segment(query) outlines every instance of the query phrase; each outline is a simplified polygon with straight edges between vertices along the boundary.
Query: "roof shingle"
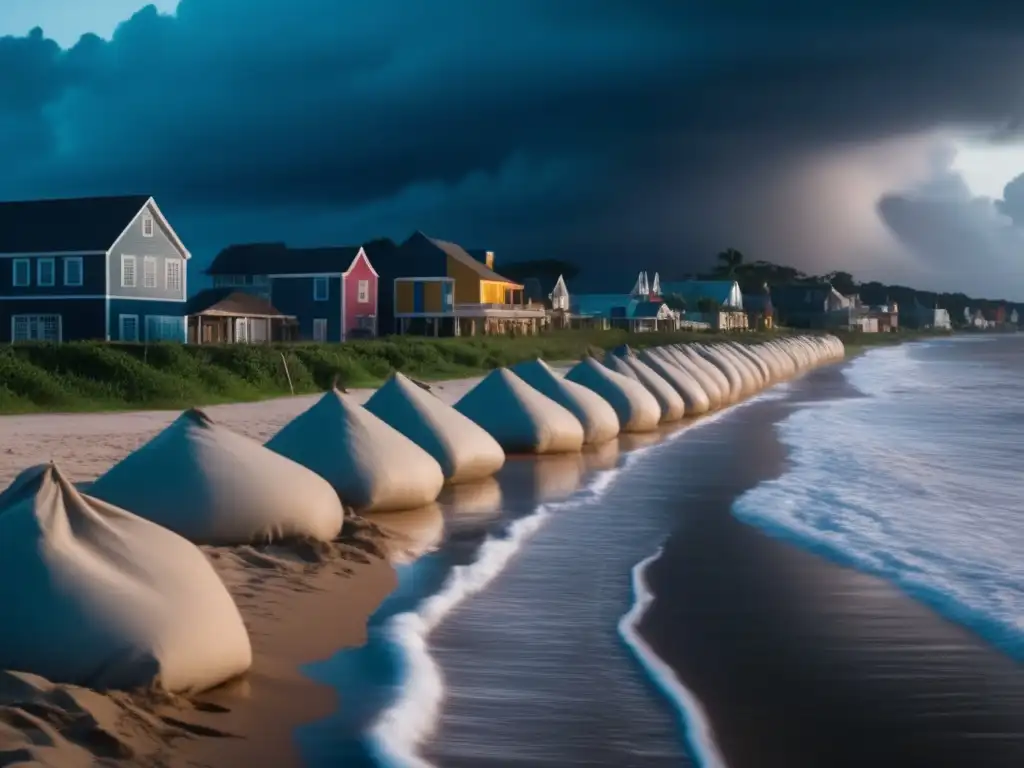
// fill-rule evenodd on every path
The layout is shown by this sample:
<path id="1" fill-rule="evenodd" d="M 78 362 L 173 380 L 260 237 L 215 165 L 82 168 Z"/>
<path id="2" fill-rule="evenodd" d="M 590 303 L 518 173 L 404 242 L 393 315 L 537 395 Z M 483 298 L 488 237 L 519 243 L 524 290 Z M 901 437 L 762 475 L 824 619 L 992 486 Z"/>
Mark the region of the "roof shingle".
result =
<path id="1" fill-rule="evenodd" d="M 107 251 L 151 197 L 145 195 L 52 199 L 0 202 L 0 253 L 58 253 L 96 251 Z"/>

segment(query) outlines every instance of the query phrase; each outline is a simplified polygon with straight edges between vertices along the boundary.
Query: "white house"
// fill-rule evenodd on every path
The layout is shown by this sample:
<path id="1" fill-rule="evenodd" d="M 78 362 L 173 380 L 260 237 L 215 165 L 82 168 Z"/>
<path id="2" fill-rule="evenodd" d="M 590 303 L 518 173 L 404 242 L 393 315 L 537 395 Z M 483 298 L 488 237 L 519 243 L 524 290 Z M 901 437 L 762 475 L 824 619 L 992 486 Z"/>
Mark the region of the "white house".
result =
<path id="1" fill-rule="evenodd" d="M 549 296 L 553 310 L 569 312 L 570 307 L 570 296 L 566 285 L 563 276 L 560 274 L 553 289 Z"/>

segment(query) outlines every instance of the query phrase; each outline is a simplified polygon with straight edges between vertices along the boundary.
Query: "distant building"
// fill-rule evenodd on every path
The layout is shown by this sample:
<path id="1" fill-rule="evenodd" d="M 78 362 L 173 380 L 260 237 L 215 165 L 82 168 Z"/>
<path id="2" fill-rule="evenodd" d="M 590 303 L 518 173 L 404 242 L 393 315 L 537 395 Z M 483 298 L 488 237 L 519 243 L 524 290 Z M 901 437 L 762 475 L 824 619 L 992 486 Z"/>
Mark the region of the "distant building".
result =
<path id="1" fill-rule="evenodd" d="M 1019 324 L 1019 316 L 1018 312 L 1015 307 L 1010 314 L 1009 320 L 1010 324 L 1015 326 Z"/>
<path id="2" fill-rule="evenodd" d="M 36 200 L 0 203 L 0 326 L 0 342 L 98 340 L 138 342 L 165 340 L 185 342 L 185 305 L 190 254 L 151 196 L 146 195 Z"/>
<path id="3" fill-rule="evenodd" d="M 916 329 L 925 329 L 948 330 L 952 327 L 948 310 L 937 307 L 926 307 L 915 300 L 914 304 L 903 308 L 901 323 L 904 327 Z"/>
<path id="4" fill-rule="evenodd" d="M 570 296 L 564 278 L 560 274 L 552 291 L 549 295 L 552 309 L 558 311 L 569 311 L 570 307 Z"/>
<path id="5" fill-rule="evenodd" d="M 378 327 L 378 275 L 362 246 L 293 248 L 281 243 L 257 243 L 228 246 L 217 255 L 206 273 L 213 277 L 214 288 L 227 288 L 261 297 L 281 315 L 296 318 L 298 339 L 320 342 L 336 342 L 376 335 Z"/>
<path id="6" fill-rule="evenodd" d="M 749 320 L 744 308 L 744 298 L 738 282 L 729 280 L 710 281 L 686 280 L 660 283 L 661 296 L 679 296 L 686 303 L 685 319 L 690 321 L 705 322 L 713 328 L 720 330 L 741 330 L 749 327 Z M 710 304 L 706 311 L 702 310 L 701 306 L 706 303 Z"/>

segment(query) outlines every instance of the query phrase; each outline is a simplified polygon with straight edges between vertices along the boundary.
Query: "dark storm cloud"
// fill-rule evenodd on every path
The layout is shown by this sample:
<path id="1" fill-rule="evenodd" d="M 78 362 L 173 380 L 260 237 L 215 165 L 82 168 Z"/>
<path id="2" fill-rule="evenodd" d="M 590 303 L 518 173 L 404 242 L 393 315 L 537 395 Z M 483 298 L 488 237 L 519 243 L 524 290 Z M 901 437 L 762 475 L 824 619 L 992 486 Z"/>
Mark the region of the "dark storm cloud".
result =
<path id="1" fill-rule="evenodd" d="M 110 43 L 90 36 L 64 53 L 41 35 L 0 40 L 0 152 L 5 170 L 0 190 L 7 197 L 140 190 L 156 193 L 199 253 L 233 239 L 272 237 L 297 241 L 359 240 L 383 233 L 401 237 L 416 226 L 501 251 L 507 256 L 560 255 L 590 263 L 595 273 L 630 273 L 640 257 L 653 269 L 676 272 L 701 266 L 720 246 L 738 245 L 759 258 L 880 273 L 930 263 L 916 244 L 913 257 L 853 243 L 861 223 L 843 213 L 856 204 L 873 213 L 884 190 L 854 178 L 850 193 L 876 197 L 823 204 L 832 154 L 949 124 L 1012 130 L 1021 117 L 1021 90 L 1012 74 L 1024 63 L 1024 10 L 990 10 L 981 2 L 951 8 L 920 2 L 828 4 L 654 0 L 493 0 L 380 0 L 370 4 L 328 0 L 183 0 L 175 18 L 145 9 L 121 26 Z M 835 171 L 838 185 L 871 156 L 855 155 Z M 905 153 L 932 151 L 916 142 Z M 905 181 L 879 173 L 885 184 Z"/>

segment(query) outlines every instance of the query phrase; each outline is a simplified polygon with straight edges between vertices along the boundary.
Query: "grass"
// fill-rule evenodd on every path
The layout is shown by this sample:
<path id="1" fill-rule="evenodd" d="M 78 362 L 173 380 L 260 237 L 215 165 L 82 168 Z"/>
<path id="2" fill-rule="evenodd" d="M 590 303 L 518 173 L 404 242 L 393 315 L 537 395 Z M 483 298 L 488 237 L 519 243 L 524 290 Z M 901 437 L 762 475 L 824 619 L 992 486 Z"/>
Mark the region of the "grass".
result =
<path id="1" fill-rule="evenodd" d="M 476 375 L 498 367 L 538 357 L 551 361 L 575 360 L 596 348 L 604 350 L 626 343 L 639 347 L 678 342 L 730 339 L 748 343 L 777 338 L 786 331 L 733 334 L 698 332 L 629 334 L 618 330 L 605 331 L 569 331 L 513 338 L 495 336 L 453 339 L 395 337 L 338 344 L 246 345 L 204 346 L 165 343 L 145 345 L 92 342 L 56 344 L 32 343 L 0 347 L 0 413 L 71 412 L 135 409 L 176 409 L 197 405 L 257 400 L 292 394 L 316 393 L 328 389 L 335 379 L 345 388 L 377 386 L 396 369 L 425 381 Z M 853 352 L 869 345 L 890 344 L 919 337 L 908 333 L 891 334 L 848 334 L 843 337 Z"/>

